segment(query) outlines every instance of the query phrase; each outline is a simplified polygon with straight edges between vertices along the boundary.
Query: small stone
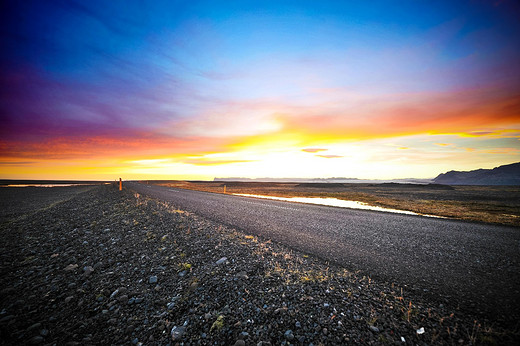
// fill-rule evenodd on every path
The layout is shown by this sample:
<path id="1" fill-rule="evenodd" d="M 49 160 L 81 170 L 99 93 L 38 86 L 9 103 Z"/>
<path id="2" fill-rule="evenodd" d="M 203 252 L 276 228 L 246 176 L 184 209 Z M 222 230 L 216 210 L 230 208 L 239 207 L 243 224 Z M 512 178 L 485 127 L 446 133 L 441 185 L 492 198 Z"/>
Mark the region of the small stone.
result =
<path id="1" fill-rule="evenodd" d="M 380 332 L 379 328 L 378 328 L 374 326 L 370 326 L 370 328 L 369 326 L 370 330 L 374 332 L 374 333 L 378 333 Z"/>
<path id="2" fill-rule="evenodd" d="M 219 259 L 216 263 L 216 265 L 220 265 L 225 263 L 227 261 L 227 257 L 223 257 Z"/>
<path id="3" fill-rule="evenodd" d="M 118 294 L 120 290 L 118 289 L 117 289 L 110 295 L 110 299 L 112 299 Z"/>
<path id="4" fill-rule="evenodd" d="M 416 330 L 417 335 L 418 334 L 422 334 L 425 333 L 425 329 L 422 327 Z"/>
<path id="5" fill-rule="evenodd" d="M 284 333 L 284 337 L 288 340 L 289 340 L 289 341 L 294 339 L 294 335 L 292 330 L 288 330 Z"/>
<path id="6" fill-rule="evenodd" d="M 64 303 L 69 303 L 74 297 L 73 296 L 70 296 L 66 297 L 64 301 L 66 302 Z"/>
<path id="7" fill-rule="evenodd" d="M 6 316 L 1 319 L 0 320 L 0 324 L 5 324 L 9 322 L 10 320 L 15 319 L 15 316 L 13 315 L 9 315 L 7 316 Z"/>
<path id="8" fill-rule="evenodd" d="M 43 342 L 44 340 L 45 339 L 41 336 L 36 336 L 32 338 L 29 341 L 30 344 L 39 344 Z"/>
<path id="9" fill-rule="evenodd" d="M 64 271 L 71 271 L 76 269 L 77 267 L 78 269 L 78 265 L 76 264 L 69 264 L 68 266 L 64 268 Z"/>
<path id="10" fill-rule="evenodd" d="M 129 299 L 127 304 L 130 305 L 134 304 L 135 300 L 136 299 L 132 297 L 132 298 Z"/>
<path id="11" fill-rule="evenodd" d="M 323 334 L 326 335 L 328 334 L 328 329 L 327 328 L 323 328 L 322 331 Z"/>
<path id="12" fill-rule="evenodd" d="M 179 326 L 174 326 L 171 331 L 171 337 L 173 341 L 176 341 L 182 339 L 183 336 L 186 328 L 183 326 L 177 327 Z"/>
<path id="13" fill-rule="evenodd" d="M 49 330 L 47 329 L 44 329 L 40 330 L 40 335 L 44 337 L 48 335 L 49 334 Z"/>
<path id="14" fill-rule="evenodd" d="M 41 327 L 41 323 L 36 323 L 32 325 L 27 328 L 26 331 L 29 332 L 33 330 Z"/>
<path id="15" fill-rule="evenodd" d="M 175 307 L 175 303 L 173 302 L 171 302 L 167 304 L 167 309 L 169 310 L 173 310 Z"/>
<path id="16" fill-rule="evenodd" d="M 188 271 L 184 270 L 180 272 L 177 274 L 181 277 L 183 277 L 188 273 L 186 272 Z"/>
<path id="17" fill-rule="evenodd" d="M 298 320 L 296 323 L 295 321 L 295 327 L 297 328 L 301 328 L 301 324 Z"/>
<path id="18" fill-rule="evenodd" d="M 83 267 L 83 277 L 89 278 L 88 277 L 95 271 L 93 270 L 95 269 L 90 266 L 86 266 L 88 267 Z"/>
<path id="19" fill-rule="evenodd" d="M 246 344 L 244 340 L 238 339 L 240 340 L 237 340 L 234 344 L 234 346 L 245 346 Z"/>
<path id="20" fill-rule="evenodd" d="M 153 284 L 157 283 L 158 279 L 157 276 L 151 276 L 149 279 L 149 283 L 152 284 Z"/>
<path id="21" fill-rule="evenodd" d="M 128 302 L 128 298 L 129 299 L 127 295 L 121 295 L 123 296 L 119 296 L 118 299 L 121 303 L 126 302 Z"/>
<path id="22" fill-rule="evenodd" d="M 137 297 L 136 299 L 135 297 L 135 304 L 141 304 L 144 300 L 145 299 L 141 297 Z"/>
<path id="23" fill-rule="evenodd" d="M 139 341 L 138 338 L 134 338 L 132 341 L 132 344 L 137 345 Z"/>
<path id="24" fill-rule="evenodd" d="M 326 308 L 328 308 L 330 305 L 327 303 L 325 303 L 322 305 Z"/>

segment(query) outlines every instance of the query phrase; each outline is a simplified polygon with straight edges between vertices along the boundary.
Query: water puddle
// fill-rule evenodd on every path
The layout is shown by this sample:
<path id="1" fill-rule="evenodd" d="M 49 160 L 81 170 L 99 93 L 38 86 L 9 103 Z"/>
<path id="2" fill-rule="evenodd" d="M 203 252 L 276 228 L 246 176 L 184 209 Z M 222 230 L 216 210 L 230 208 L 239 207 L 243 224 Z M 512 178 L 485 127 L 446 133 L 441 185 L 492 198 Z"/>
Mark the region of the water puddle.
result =
<path id="1" fill-rule="evenodd" d="M 412 215 L 417 215 L 429 217 L 440 218 L 444 218 L 444 217 L 432 215 L 425 214 L 421 214 L 409 211 L 373 206 L 363 202 L 347 200 L 342 200 L 334 198 L 305 197 L 278 197 L 262 195 L 246 194 L 233 194 L 240 196 L 261 198 L 285 201 L 292 202 L 296 202 L 321 205 L 338 207 L 356 209 L 379 211 L 386 212 L 403 214 Z"/>

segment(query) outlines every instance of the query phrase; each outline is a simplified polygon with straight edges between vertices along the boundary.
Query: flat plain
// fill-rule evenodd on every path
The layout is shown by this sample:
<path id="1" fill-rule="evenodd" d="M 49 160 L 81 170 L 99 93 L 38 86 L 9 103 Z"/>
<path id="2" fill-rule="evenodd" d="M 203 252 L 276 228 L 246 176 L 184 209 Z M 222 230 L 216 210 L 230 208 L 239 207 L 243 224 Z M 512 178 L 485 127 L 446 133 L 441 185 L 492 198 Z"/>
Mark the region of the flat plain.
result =
<path id="1" fill-rule="evenodd" d="M 0 302 L 0 340 L 7 345 L 32 344 L 144 344 L 148 345 L 185 344 L 243 345 L 308 344 L 320 345 L 363 344 L 451 345 L 456 344 L 518 344 L 520 327 L 512 315 L 501 318 L 468 312 L 451 299 L 434 300 L 417 293 L 416 287 L 380 280 L 360 271 L 349 269 L 271 240 L 223 224 L 185 210 L 178 204 L 142 195 L 127 183 L 121 192 L 112 185 L 50 188 L 0 188 L 3 212 L 0 222 L 0 284 L 2 288 Z"/>

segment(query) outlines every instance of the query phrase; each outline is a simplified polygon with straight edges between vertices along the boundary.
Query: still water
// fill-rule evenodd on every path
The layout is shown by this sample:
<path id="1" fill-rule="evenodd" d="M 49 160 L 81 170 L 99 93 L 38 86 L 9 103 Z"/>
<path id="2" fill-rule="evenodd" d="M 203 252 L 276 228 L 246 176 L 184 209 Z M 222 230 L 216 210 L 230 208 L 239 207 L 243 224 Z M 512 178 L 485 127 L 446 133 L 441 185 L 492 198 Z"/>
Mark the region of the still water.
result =
<path id="1" fill-rule="evenodd" d="M 279 200 L 292 202 L 296 202 L 322 205 L 355 209 L 371 210 L 395 213 L 413 215 L 419 215 L 429 217 L 444 218 L 442 217 L 433 215 L 421 214 L 409 211 L 373 206 L 363 202 L 347 200 L 342 200 L 334 198 L 305 197 L 278 197 L 261 195 L 247 194 L 234 194 L 234 195 L 259 198 Z"/>

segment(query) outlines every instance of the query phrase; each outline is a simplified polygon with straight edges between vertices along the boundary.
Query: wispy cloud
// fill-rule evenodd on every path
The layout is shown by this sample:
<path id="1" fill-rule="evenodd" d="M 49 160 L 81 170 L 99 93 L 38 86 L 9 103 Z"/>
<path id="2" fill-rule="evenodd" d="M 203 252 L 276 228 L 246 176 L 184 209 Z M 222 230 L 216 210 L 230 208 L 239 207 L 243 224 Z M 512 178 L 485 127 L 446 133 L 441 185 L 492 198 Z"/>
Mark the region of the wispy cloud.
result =
<path id="1" fill-rule="evenodd" d="M 317 157 L 326 158 L 341 158 L 344 156 L 338 155 L 316 155 Z"/>
<path id="2" fill-rule="evenodd" d="M 316 148 L 304 148 L 306 149 L 302 149 L 302 151 L 310 153 L 315 153 L 325 151 L 329 150 L 328 149 Z"/>

